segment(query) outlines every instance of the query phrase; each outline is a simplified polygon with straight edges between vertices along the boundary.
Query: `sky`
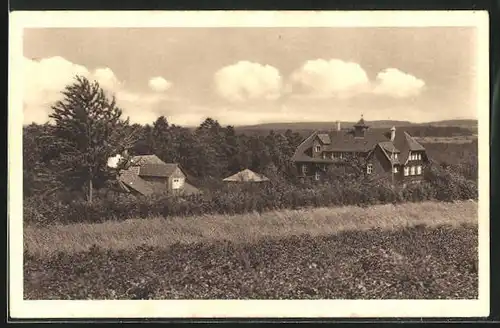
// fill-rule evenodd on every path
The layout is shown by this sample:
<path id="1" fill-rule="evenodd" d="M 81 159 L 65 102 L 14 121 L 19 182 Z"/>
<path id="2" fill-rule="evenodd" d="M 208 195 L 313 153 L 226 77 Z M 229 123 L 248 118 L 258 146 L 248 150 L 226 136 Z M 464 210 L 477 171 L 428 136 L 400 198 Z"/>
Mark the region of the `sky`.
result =
<path id="1" fill-rule="evenodd" d="M 79 74 L 98 81 L 109 95 L 114 95 L 124 114 L 133 123 L 149 124 L 163 114 L 171 123 L 187 126 L 196 126 L 209 116 L 224 125 L 246 125 L 262 123 L 291 122 L 354 121 L 363 114 L 365 120 L 399 120 L 422 122 L 450 119 L 477 119 L 477 82 L 476 33 L 475 27 L 362 27 L 302 27 L 168 28 L 32 28 L 24 30 L 23 43 L 24 95 L 24 124 L 46 122 L 53 103 L 61 98 L 61 91 Z"/>

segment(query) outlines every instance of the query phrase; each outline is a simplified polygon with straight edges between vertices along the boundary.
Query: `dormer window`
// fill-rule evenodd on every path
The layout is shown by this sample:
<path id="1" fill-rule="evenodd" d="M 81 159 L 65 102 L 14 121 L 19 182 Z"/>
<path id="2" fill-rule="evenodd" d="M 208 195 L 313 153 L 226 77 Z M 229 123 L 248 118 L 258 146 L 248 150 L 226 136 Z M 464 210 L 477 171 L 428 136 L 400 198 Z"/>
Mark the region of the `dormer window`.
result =
<path id="1" fill-rule="evenodd" d="M 399 167 L 395 166 L 393 168 L 393 173 L 398 173 L 398 168 Z"/>
<path id="2" fill-rule="evenodd" d="M 316 145 L 315 148 L 315 152 L 320 152 L 321 150 L 321 146 L 320 145 Z"/>
<path id="3" fill-rule="evenodd" d="M 398 154 L 396 153 L 394 153 L 394 159 L 398 159 Z"/>

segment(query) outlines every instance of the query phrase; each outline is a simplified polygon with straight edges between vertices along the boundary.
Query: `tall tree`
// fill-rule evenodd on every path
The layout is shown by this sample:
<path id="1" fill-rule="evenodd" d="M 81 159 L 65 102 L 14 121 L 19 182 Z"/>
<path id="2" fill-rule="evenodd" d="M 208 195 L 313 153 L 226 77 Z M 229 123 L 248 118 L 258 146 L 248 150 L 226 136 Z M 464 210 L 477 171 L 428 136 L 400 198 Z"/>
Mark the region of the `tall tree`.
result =
<path id="1" fill-rule="evenodd" d="M 59 150 L 58 165 L 60 169 L 59 176 L 65 183 L 80 189 L 86 189 L 87 200 L 92 203 L 94 183 L 97 180 L 101 182 L 106 179 L 111 177 L 107 172 L 106 168 L 107 158 L 131 147 L 136 141 L 135 131 L 129 124 L 129 119 L 121 120 L 122 111 L 116 104 L 114 96 L 110 99 L 105 93 L 97 81 L 90 82 L 86 77 L 76 76 L 73 84 L 67 86 L 62 92 L 64 98 L 52 106 L 53 112 L 49 117 L 53 119 L 55 124 L 54 131 L 54 144 Z"/>

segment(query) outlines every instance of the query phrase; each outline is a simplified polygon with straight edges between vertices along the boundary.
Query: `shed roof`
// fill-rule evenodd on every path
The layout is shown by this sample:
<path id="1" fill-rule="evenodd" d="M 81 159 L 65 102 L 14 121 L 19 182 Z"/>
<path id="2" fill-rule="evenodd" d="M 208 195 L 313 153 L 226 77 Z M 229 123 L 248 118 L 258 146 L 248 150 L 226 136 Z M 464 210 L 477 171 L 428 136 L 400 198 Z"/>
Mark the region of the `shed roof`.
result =
<path id="1" fill-rule="evenodd" d="M 223 180 L 223 181 L 228 182 L 261 182 L 268 181 L 270 180 L 266 177 L 260 174 L 254 172 L 248 169 L 245 169 L 224 179 Z"/>

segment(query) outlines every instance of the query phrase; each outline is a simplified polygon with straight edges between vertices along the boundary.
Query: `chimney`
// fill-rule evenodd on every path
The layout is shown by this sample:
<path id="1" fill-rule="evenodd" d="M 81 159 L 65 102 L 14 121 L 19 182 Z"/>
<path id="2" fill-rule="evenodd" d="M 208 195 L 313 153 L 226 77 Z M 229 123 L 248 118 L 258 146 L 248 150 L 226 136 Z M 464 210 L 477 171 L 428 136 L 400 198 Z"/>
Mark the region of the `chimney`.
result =
<path id="1" fill-rule="evenodd" d="M 337 131 L 340 131 L 341 129 L 340 121 L 336 121 Z"/>
<path id="2" fill-rule="evenodd" d="M 394 126 L 390 129 L 391 133 L 391 141 L 394 141 L 396 132 L 396 128 Z"/>

